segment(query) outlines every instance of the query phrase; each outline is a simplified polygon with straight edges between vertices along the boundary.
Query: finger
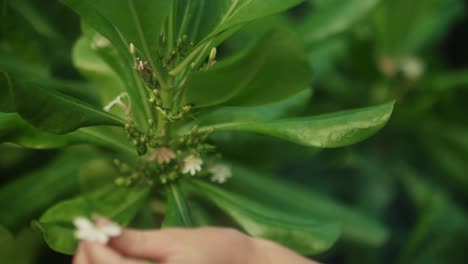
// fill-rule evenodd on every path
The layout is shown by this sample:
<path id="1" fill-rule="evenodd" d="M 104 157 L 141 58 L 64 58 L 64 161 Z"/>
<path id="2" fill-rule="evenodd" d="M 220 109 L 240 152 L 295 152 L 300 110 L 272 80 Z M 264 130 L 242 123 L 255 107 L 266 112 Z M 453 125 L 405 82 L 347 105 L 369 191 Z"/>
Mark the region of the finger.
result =
<path id="1" fill-rule="evenodd" d="M 83 246 L 87 259 L 89 264 L 106 264 L 110 263 L 117 264 L 145 264 L 145 262 L 143 261 L 127 258 L 124 257 L 119 254 L 111 249 L 103 245 L 96 243 L 85 242 Z"/>
<path id="2" fill-rule="evenodd" d="M 73 264 L 89 264 L 89 262 L 87 259 L 86 253 L 82 244 L 80 244 L 77 250 L 73 259 Z"/>
<path id="3" fill-rule="evenodd" d="M 112 238 L 109 242 L 109 246 L 120 252 L 124 255 L 137 258 L 150 259 L 158 261 L 164 261 L 170 256 L 176 242 L 174 238 L 177 237 L 178 241 L 183 240 L 183 235 L 181 231 L 167 229 L 158 231 L 140 231 L 125 229 L 120 236 Z"/>

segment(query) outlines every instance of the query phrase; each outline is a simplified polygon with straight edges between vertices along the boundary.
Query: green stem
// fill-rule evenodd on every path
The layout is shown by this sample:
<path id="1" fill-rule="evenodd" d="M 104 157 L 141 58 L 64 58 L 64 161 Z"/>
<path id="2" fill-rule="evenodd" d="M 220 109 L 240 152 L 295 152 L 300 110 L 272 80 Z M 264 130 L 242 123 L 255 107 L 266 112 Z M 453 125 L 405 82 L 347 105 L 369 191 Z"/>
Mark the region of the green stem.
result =
<path id="1" fill-rule="evenodd" d="M 167 193 L 168 210 L 163 224 L 164 227 L 171 226 L 182 226 L 189 227 L 193 226 L 192 216 L 181 188 L 180 183 L 172 183 L 167 185 L 166 189 Z"/>
<path id="2" fill-rule="evenodd" d="M 175 29 L 174 28 L 175 16 L 177 1 L 175 0 L 173 0 L 170 11 L 168 21 L 168 39 L 167 37 L 168 43 L 168 51 L 167 49 L 168 55 L 172 52 L 172 51 L 174 48 L 174 33 Z"/>
<path id="3" fill-rule="evenodd" d="M 209 41 L 205 44 L 200 44 L 187 55 L 184 60 L 177 65 L 175 68 L 168 73 L 172 76 L 175 76 L 182 72 L 183 70 L 187 68 L 192 61 L 202 50 L 206 50 L 206 47 L 212 42 L 210 41 Z"/>
<path id="4" fill-rule="evenodd" d="M 192 5 L 192 1 L 190 0 L 188 0 L 186 5 L 182 19 L 181 26 L 179 30 L 178 37 L 178 39 L 182 38 L 185 32 L 187 31 L 188 23 L 190 19 L 190 10 Z"/>

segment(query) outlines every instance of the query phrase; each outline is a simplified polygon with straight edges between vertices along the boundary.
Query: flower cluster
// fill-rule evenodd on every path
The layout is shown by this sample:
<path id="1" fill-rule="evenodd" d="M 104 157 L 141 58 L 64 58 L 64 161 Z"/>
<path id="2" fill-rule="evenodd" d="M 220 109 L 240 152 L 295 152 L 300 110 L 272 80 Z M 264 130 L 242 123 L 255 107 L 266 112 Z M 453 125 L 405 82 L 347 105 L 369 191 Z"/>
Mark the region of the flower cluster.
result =
<path id="1" fill-rule="evenodd" d="M 186 176 L 209 177 L 214 182 L 223 183 L 231 176 L 231 172 L 227 166 L 215 163 L 215 147 L 205 142 L 212 131 L 208 131 L 200 132 L 197 126 L 194 126 L 190 134 L 176 137 L 172 137 L 165 135 L 162 137 L 157 137 L 149 130 L 152 133 L 142 133 L 135 127 L 132 126 L 127 128 L 129 138 L 133 138 L 134 144 L 145 149 L 145 152 L 139 152 L 142 157 L 134 166 L 123 163 L 119 160 L 115 160 L 115 164 L 120 172 L 121 176 L 116 179 L 115 183 L 120 186 L 131 186 L 136 184 L 157 185 L 163 185 L 180 179 Z"/>
<path id="2" fill-rule="evenodd" d="M 121 176 L 116 179 L 115 183 L 120 186 L 131 186 L 139 184 L 161 186 L 185 177 L 206 177 L 217 183 L 223 183 L 232 176 L 229 167 L 216 163 L 215 147 L 207 143 L 208 136 L 212 131 L 199 131 L 197 126 L 193 127 L 191 133 L 182 136 L 173 134 L 173 123 L 183 119 L 192 108 L 190 104 L 182 105 L 184 91 L 192 72 L 196 70 L 206 70 L 216 63 L 217 48 L 212 48 L 205 63 L 188 55 L 194 46 L 185 35 L 174 43 L 168 43 L 162 34 L 158 50 L 159 61 L 149 58 L 143 59 L 148 54 L 141 53 L 135 45 L 129 44 L 129 50 L 134 62 L 134 68 L 144 82 L 148 91 L 148 102 L 158 115 L 158 125 L 151 118 L 148 122 L 146 131 L 142 131 L 134 124 L 128 107 L 121 101 L 127 94 L 121 94 L 106 106 L 107 112 L 116 105 L 125 109 L 128 117 L 125 129 L 128 139 L 135 147 L 140 158 L 132 164 L 127 164 L 118 160 L 114 162 L 119 171 Z M 185 65 L 183 70 L 174 70 L 181 65 Z"/>

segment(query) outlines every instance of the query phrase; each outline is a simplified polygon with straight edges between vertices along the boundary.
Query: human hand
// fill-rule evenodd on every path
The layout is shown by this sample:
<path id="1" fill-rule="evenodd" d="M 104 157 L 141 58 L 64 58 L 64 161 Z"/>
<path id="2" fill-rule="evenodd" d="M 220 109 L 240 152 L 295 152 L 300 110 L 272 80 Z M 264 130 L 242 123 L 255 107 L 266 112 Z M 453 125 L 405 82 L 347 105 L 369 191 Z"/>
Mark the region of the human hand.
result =
<path id="1" fill-rule="evenodd" d="M 292 251 L 269 241 L 250 237 L 234 229 L 224 228 L 199 228 L 193 229 L 170 228 L 154 231 L 140 231 L 125 229 L 120 236 L 111 239 L 107 245 L 103 245 L 92 242 L 81 242 L 73 261 L 74 264 L 142 264 L 149 263 L 174 264 L 269 264 L 281 263 L 310 264 L 316 263 L 298 255 Z"/>

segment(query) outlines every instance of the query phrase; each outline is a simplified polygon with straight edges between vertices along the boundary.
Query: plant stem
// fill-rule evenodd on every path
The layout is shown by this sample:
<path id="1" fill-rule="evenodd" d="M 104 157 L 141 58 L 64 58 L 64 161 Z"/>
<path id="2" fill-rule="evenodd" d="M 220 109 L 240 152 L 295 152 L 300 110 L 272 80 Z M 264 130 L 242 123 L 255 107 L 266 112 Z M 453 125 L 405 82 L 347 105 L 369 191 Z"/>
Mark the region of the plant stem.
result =
<path id="1" fill-rule="evenodd" d="M 175 21 L 174 21 L 176 16 L 175 11 L 176 13 L 177 0 L 173 0 L 172 2 L 171 9 L 169 13 L 168 22 L 168 39 L 167 37 L 168 43 L 168 51 L 167 49 L 168 54 L 166 55 L 169 55 L 172 51 L 174 48 L 174 41 L 175 31 L 174 27 Z"/>
<path id="2" fill-rule="evenodd" d="M 190 21 L 190 11 L 192 4 L 192 0 L 188 0 L 186 5 L 185 8 L 181 24 L 178 35 L 178 39 L 182 38 L 182 37 L 187 30 L 189 19 Z"/>

